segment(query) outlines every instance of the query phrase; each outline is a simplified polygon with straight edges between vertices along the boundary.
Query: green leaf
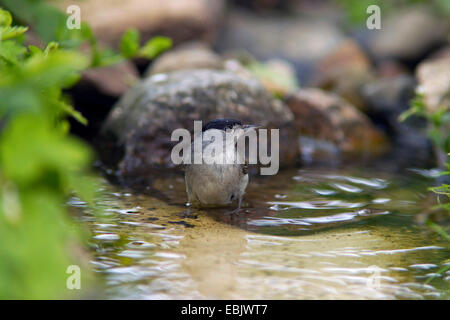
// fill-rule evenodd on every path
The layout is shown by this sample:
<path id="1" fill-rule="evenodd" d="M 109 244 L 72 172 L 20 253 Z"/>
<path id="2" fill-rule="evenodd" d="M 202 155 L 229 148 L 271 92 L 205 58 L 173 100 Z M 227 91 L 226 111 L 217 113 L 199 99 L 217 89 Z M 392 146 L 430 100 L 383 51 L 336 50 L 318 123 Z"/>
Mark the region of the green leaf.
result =
<path id="1" fill-rule="evenodd" d="M 76 139 L 67 137 L 57 132 L 52 128 L 52 124 L 43 117 L 25 115 L 27 116 L 17 116 L 3 133 L 0 145 L 0 162 L 4 176 L 17 182 L 19 186 L 28 184 L 46 175 L 46 172 L 53 171 L 57 172 L 61 176 L 82 170 L 88 163 L 91 156 L 89 151 L 86 146 Z"/>
<path id="2" fill-rule="evenodd" d="M 16 42 L 14 41 L 9 40 L 7 41 L 1 42 L 0 47 L 0 58 L 3 59 L 9 63 L 13 64 L 17 64 L 18 63 L 21 56 L 26 53 L 26 48 L 25 48 Z"/>
<path id="3" fill-rule="evenodd" d="M 88 171 L 93 157 L 91 149 L 82 141 L 70 135 L 67 115 L 72 116 L 82 123 L 87 123 L 86 119 L 69 104 L 61 89 L 72 86 L 80 77 L 80 71 L 88 67 L 90 61 L 84 54 L 73 49 L 61 49 L 85 41 L 80 31 L 62 32 L 61 27 L 65 20 L 62 12 L 57 13 L 42 1 L 30 0 L 2 0 L 2 5 L 14 8 L 14 18 L 31 23 L 43 39 L 57 40 L 61 36 L 62 42 L 50 42 L 44 50 L 34 46 L 25 47 L 22 43 L 25 27 L 11 27 L 11 15 L 0 9 L 0 27 L 4 36 L 0 44 L 0 117 L 1 121 L 0 148 L 0 243 L 15 243 L 13 246 L 0 245 L 0 299 L 31 299 L 54 298 L 68 295 L 65 285 L 67 265 L 80 264 L 80 259 L 73 256 L 73 245 L 80 245 L 81 233 L 74 221 L 67 213 L 65 205 L 68 196 L 74 192 L 92 204 L 97 186 Z M 83 279 L 89 280 L 89 270 L 83 270 Z"/>
<path id="4" fill-rule="evenodd" d="M 443 185 L 436 187 L 434 187 L 428 188 L 432 191 L 437 194 L 446 195 L 450 197 L 450 185 L 444 184 Z"/>
<path id="5" fill-rule="evenodd" d="M 39 54 L 43 54 L 43 51 L 39 48 L 33 45 L 30 45 L 28 48 L 29 51 L 31 55 Z"/>
<path id="6" fill-rule="evenodd" d="M 61 26 L 65 25 L 67 17 L 65 13 L 44 1 L 24 0 L 2 0 L 2 5 L 6 7 L 13 14 L 14 18 L 33 26 L 33 29 L 38 33 L 42 40 L 46 41 L 46 42 L 59 40 L 57 34 Z"/>
<path id="7" fill-rule="evenodd" d="M 402 122 L 406 121 L 408 118 L 414 115 L 419 116 L 425 117 L 427 116 L 425 110 L 426 110 L 423 95 L 421 94 L 416 93 L 415 97 L 411 100 L 410 105 L 411 105 L 410 109 L 407 110 L 400 114 L 398 118 L 399 121 Z"/>
<path id="8" fill-rule="evenodd" d="M 440 226 L 428 220 L 426 223 L 429 228 L 430 228 L 441 236 L 441 237 L 447 241 L 450 241 L 450 235 Z"/>
<path id="9" fill-rule="evenodd" d="M 127 58 L 130 58 L 136 55 L 139 49 L 139 39 L 140 37 L 138 31 L 134 29 L 130 29 L 125 32 L 121 39 L 120 46 L 120 51 L 123 56 Z"/>
<path id="10" fill-rule="evenodd" d="M 154 37 L 147 42 L 139 51 L 138 55 L 149 59 L 153 59 L 161 53 L 171 48 L 172 46 L 172 41 L 171 39 L 167 37 L 157 36 L 158 37 Z"/>
<path id="11" fill-rule="evenodd" d="M 446 265 L 438 270 L 434 275 L 426 280 L 425 283 L 426 284 L 430 283 L 433 280 L 443 274 L 448 270 L 450 270 L 450 265 Z"/>
<path id="12" fill-rule="evenodd" d="M 71 116 L 75 119 L 80 123 L 84 125 L 87 125 L 88 123 L 87 119 L 79 112 L 76 110 L 70 105 L 64 102 L 61 102 L 61 105 L 64 112 Z"/>
<path id="13" fill-rule="evenodd" d="M 46 57 L 44 54 L 36 53 L 27 58 L 24 62 L 19 65 L 15 65 L 13 69 L 6 72 L 0 72 L 6 76 L 0 77 L 0 113 L 8 112 L 12 116 L 18 113 L 24 112 L 43 113 L 49 116 L 55 120 L 61 112 L 66 112 L 59 102 L 61 89 L 72 86 L 79 78 L 79 71 L 86 67 L 88 63 L 86 57 L 73 51 L 61 50 L 50 51 Z"/>
<path id="14" fill-rule="evenodd" d="M 3 27 L 9 27 L 12 23 L 12 18 L 11 14 L 7 11 L 0 8 L 0 26 Z"/>
<path id="15" fill-rule="evenodd" d="M 450 154 L 450 135 L 449 135 L 444 139 L 443 146 L 443 151 L 448 154 Z"/>
<path id="16" fill-rule="evenodd" d="M 28 29 L 28 27 L 18 26 L 15 26 L 11 27 L 4 27 L 0 28 L 0 40 L 6 40 L 20 36 L 25 33 Z"/>
<path id="17" fill-rule="evenodd" d="M 108 49 L 103 49 L 105 50 L 98 51 L 95 61 L 91 66 L 91 68 L 96 67 L 103 67 L 111 65 L 116 64 L 123 61 L 125 58 L 121 55 L 112 50 Z"/>
<path id="18" fill-rule="evenodd" d="M 40 87 L 48 87 L 55 86 L 64 88 L 73 83 L 73 77 L 76 72 L 84 69 L 88 65 L 88 61 L 85 56 L 73 51 L 63 50 L 58 50 L 54 51 L 50 51 L 46 56 L 33 56 L 23 65 L 23 73 L 25 78 Z"/>
<path id="19" fill-rule="evenodd" d="M 59 48 L 59 43 L 55 42 L 49 42 L 47 46 L 44 51 L 44 55 L 48 55 L 49 53 L 50 52 L 55 50 Z"/>

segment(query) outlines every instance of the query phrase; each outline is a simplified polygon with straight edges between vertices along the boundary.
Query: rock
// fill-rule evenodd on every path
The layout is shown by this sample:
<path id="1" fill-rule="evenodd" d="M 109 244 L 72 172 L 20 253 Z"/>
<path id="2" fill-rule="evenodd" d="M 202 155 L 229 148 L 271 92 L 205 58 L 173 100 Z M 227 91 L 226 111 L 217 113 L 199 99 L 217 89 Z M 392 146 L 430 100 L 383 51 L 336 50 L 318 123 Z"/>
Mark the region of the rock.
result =
<path id="1" fill-rule="evenodd" d="M 384 60 L 386 61 L 382 61 L 377 65 L 376 70 L 376 75 L 380 78 L 395 78 L 402 75 L 407 75 L 408 73 L 406 66 L 395 60 Z"/>
<path id="2" fill-rule="evenodd" d="M 333 160 L 340 152 L 344 157 L 358 155 L 362 156 L 373 155 L 378 155 L 385 151 L 387 146 L 387 141 L 382 132 L 375 128 L 369 119 L 356 108 L 335 94 L 326 92 L 320 89 L 314 88 L 307 88 L 298 91 L 286 99 L 286 103 L 294 114 L 295 118 L 296 127 L 300 136 L 310 138 L 305 140 L 308 144 L 308 149 L 312 148 L 311 139 L 318 141 L 315 146 L 319 148 L 319 152 L 325 151 Z M 315 151 L 307 150 L 308 154 L 308 161 L 316 160 Z M 302 144 L 302 154 L 304 160 L 305 151 Z"/>
<path id="3" fill-rule="evenodd" d="M 243 63 L 239 62 L 239 58 L 234 55 L 228 55 L 223 58 L 208 48 L 205 44 L 197 43 L 189 43 L 163 54 L 155 60 L 145 73 L 146 77 L 159 73 L 166 73 L 179 70 L 196 69 L 207 69 L 228 70 L 246 79 L 255 78 L 259 81 L 266 90 L 277 96 L 283 96 L 289 92 L 298 88 L 298 85 L 294 66 L 286 61 L 279 59 L 270 59 L 264 62 L 257 61 L 252 57 L 245 56 Z"/>
<path id="4" fill-rule="evenodd" d="M 67 90 L 75 107 L 88 121 L 87 126 L 81 124 L 73 119 L 69 119 L 71 126 L 71 132 L 77 134 L 90 142 L 98 133 L 104 120 L 114 104 L 122 94 L 124 94 L 134 84 L 139 81 L 139 76 L 135 66 L 130 62 L 126 61 L 115 65 L 99 68 L 89 69 L 82 72 L 81 80 L 74 86 Z"/>
<path id="5" fill-rule="evenodd" d="M 216 118 L 238 118 L 244 123 L 252 123 L 261 125 L 268 129 L 275 128 L 280 129 L 280 141 L 297 141 L 293 114 L 281 101 L 273 99 L 256 80 L 242 78 L 229 71 L 211 70 L 184 70 L 163 74 L 156 74 L 139 83 L 123 96 L 110 113 L 102 129 L 103 139 L 102 158 L 107 161 L 118 155 L 119 168 L 121 176 L 130 176 L 147 172 L 152 169 L 173 166 L 170 158 L 171 150 L 176 143 L 170 141 L 172 130 L 179 128 L 186 128 L 192 132 L 194 120 L 209 121 Z M 280 166 L 294 164 L 298 159 L 298 147 L 294 144 L 280 143 Z"/>
<path id="6" fill-rule="evenodd" d="M 445 43 L 449 30 L 449 26 L 448 21 L 441 20 L 428 10 L 422 7 L 412 7 L 414 8 L 405 9 L 385 18 L 382 22 L 382 28 L 376 31 L 372 40 L 369 44 L 369 48 L 377 60 L 388 59 L 398 59 L 408 62 L 416 62 L 431 50 L 440 44 Z"/>
<path id="7" fill-rule="evenodd" d="M 327 72 L 331 76 L 337 76 L 341 71 L 347 74 L 363 72 L 367 72 L 371 70 L 371 64 L 369 59 L 360 46 L 354 41 L 350 39 L 346 39 L 334 50 L 321 59 L 318 63 L 317 71 L 323 73 Z"/>
<path id="8" fill-rule="evenodd" d="M 423 95 L 424 99 L 425 107 L 428 113 L 434 113 L 444 109 L 448 116 L 450 112 L 450 56 L 442 55 L 434 59 L 422 62 L 418 67 L 416 73 L 419 83 L 417 91 Z M 447 142 L 435 147 L 434 150 L 439 167 L 446 170 L 446 165 L 449 161 L 448 150 L 450 148 L 449 143 L 450 122 L 446 121 L 438 128 L 440 136 Z"/>
<path id="9" fill-rule="evenodd" d="M 355 106 L 362 110 L 366 109 L 365 108 L 364 100 L 361 95 L 361 89 L 364 84 L 373 79 L 372 67 L 369 59 L 357 43 L 349 39 L 342 42 L 338 48 L 318 61 L 316 69 L 316 76 L 315 85 L 334 92 L 348 101 Z"/>
<path id="10" fill-rule="evenodd" d="M 335 24 L 322 20 L 272 15 L 258 16 L 233 10 L 228 16 L 222 38 L 216 44 L 220 51 L 240 50 L 244 48 L 258 59 L 263 60 L 278 58 L 294 63 L 301 84 L 308 80 L 313 70 L 315 62 L 334 50 L 339 46 L 344 37 Z"/>
<path id="11" fill-rule="evenodd" d="M 80 7 L 82 20 L 89 23 L 96 37 L 102 42 L 113 46 L 117 46 L 123 33 L 129 28 L 136 28 L 142 33 L 142 42 L 155 35 L 162 35 L 170 37 L 175 43 L 179 43 L 192 40 L 200 40 L 211 42 L 214 38 L 216 30 L 224 9 L 224 0 L 129 0 L 125 1 L 117 0 L 90 0 L 75 2 Z M 59 7 L 65 12 L 68 6 L 74 4 L 72 0 L 56 1 L 54 5 Z"/>
<path id="12" fill-rule="evenodd" d="M 423 166 L 430 158 L 431 153 L 430 146 L 430 142 L 425 132 L 426 122 L 417 117 L 412 117 L 403 122 L 399 120 L 400 115 L 405 111 L 409 109 L 411 101 L 414 97 L 415 93 L 416 80 L 411 75 L 400 75 L 395 77 L 381 78 L 366 84 L 363 88 L 362 92 L 366 102 L 367 108 L 367 112 L 376 123 L 384 128 L 391 138 L 395 147 L 392 154 L 398 164 L 406 166 Z M 414 153 L 410 152 L 414 149 Z"/>
<path id="13" fill-rule="evenodd" d="M 450 57 L 450 45 L 445 45 L 447 46 L 442 47 L 435 51 L 428 57 L 427 56 L 427 60 L 437 59 L 441 58 Z"/>
<path id="14" fill-rule="evenodd" d="M 179 70 L 192 69 L 223 69 L 223 62 L 221 57 L 208 48 L 205 44 L 199 43 L 190 43 L 181 46 L 174 50 L 171 50 L 158 57 L 147 70 L 145 76 L 148 76 L 159 73 L 165 73 Z"/>
<path id="15" fill-rule="evenodd" d="M 286 9 L 290 1 L 282 0 L 272 0 L 268 1 L 262 0 L 255 0 L 257 1 L 251 0 L 232 0 L 229 2 L 233 2 L 233 5 L 244 7 L 253 11 L 260 12 L 264 12 L 274 10 Z"/>
<path id="16" fill-rule="evenodd" d="M 233 57 L 229 57 L 224 59 L 224 69 L 234 73 L 235 74 L 245 79 L 254 79 L 255 77 L 243 64 L 239 59 L 231 58 Z"/>
<path id="17" fill-rule="evenodd" d="M 202 43 L 195 42 L 185 44 L 178 47 L 163 54 L 152 63 L 146 72 L 146 77 L 159 73 L 166 73 L 180 70 L 197 69 L 206 69 L 229 70 L 244 78 L 257 78 L 266 89 L 272 93 L 285 92 L 291 84 L 292 80 L 296 81 L 295 70 L 292 65 L 283 60 L 273 59 L 264 62 L 260 62 L 256 60 L 249 54 L 242 55 L 228 54 L 223 57 L 217 54 L 206 45 Z"/>
<path id="18" fill-rule="evenodd" d="M 101 93 L 115 97 L 119 97 L 135 84 L 139 79 L 139 75 L 135 66 L 130 61 L 126 61 L 121 63 L 105 67 L 90 69 L 83 72 L 81 81 L 98 89 Z"/>
<path id="19" fill-rule="evenodd" d="M 279 59 L 270 59 L 264 62 L 252 61 L 245 66 L 246 70 L 251 74 L 249 75 L 259 80 L 263 87 L 274 95 L 281 97 L 298 89 L 299 85 L 297 81 L 295 69 L 289 62 Z"/>
<path id="20" fill-rule="evenodd" d="M 409 108 L 409 104 L 414 95 L 414 93 L 416 82 L 413 76 L 407 75 L 400 75 L 396 77 L 386 78 L 382 78 L 374 80 L 365 84 L 362 90 L 362 92 L 368 106 L 368 113 L 383 114 L 385 118 L 392 118 L 398 124 L 398 115 Z"/>
<path id="21" fill-rule="evenodd" d="M 418 67 L 416 73 L 419 83 L 418 91 L 424 95 L 425 105 L 429 112 L 434 112 L 441 108 L 445 108 L 450 110 L 450 56 L 444 56 L 439 58 L 422 62 Z"/>
<path id="22" fill-rule="evenodd" d="M 258 14 L 272 13 L 293 14 L 299 14 L 320 17 L 326 19 L 335 19 L 339 16 L 338 7 L 331 1 L 314 1 L 292 0 L 229 0 L 233 5 Z"/>

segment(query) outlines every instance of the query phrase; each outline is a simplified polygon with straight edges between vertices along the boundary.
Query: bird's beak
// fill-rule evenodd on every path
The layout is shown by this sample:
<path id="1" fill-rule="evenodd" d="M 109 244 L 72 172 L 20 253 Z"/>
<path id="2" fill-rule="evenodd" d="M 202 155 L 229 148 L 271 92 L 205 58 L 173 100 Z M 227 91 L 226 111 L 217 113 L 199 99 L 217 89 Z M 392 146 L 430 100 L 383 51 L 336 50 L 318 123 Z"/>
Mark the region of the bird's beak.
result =
<path id="1" fill-rule="evenodd" d="M 263 126 L 257 125 L 247 124 L 249 125 L 243 125 L 242 127 L 245 131 L 249 130 L 253 130 L 251 129 L 255 130 L 262 127 Z"/>

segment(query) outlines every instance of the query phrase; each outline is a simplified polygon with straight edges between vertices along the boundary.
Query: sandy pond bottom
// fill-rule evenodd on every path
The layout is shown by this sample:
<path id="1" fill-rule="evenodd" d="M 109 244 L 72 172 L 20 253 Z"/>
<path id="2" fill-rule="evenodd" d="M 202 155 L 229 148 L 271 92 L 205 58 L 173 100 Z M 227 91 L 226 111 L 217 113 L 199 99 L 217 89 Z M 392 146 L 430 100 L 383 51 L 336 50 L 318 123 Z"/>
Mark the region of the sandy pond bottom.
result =
<path id="1" fill-rule="evenodd" d="M 450 271 L 438 273 L 449 263 L 450 253 L 449 245 L 436 234 L 416 222 L 430 204 L 426 191 L 432 180 L 425 176 L 430 172 L 417 170 L 401 176 L 352 169 L 353 170 L 310 170 L 283 171 L 274 177 L 251 179 L 245 201 L 245 211 L 238 216 L 227 214 L 228 208 L 202 210 L 188 209 L 183 205 L 186 199 L 183 176 L 157 177 L 145 191 L 137 192 L 106 184 L 106 198 L 100 201 L 105 213 L 101 216 L 93 216 L 86 211 L 82 202 L 72 199 L 68 205 L 81 208 L 85 212 L 80 218 L 92 231 L 92 268 L 99 273 L 104 281 L 101 297 L 125 299 L 449 299 Z"/>

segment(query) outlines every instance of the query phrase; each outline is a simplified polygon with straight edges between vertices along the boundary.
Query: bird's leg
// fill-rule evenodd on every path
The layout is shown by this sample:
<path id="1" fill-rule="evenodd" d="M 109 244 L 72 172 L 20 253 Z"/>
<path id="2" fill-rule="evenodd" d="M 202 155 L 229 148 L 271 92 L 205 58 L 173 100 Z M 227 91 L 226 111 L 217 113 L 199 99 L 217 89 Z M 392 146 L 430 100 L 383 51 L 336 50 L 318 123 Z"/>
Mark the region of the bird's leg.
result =
<path id="1" fill-rule="evenodd" d="M 191 209 L 189 206 L 186 210 L 179 213 L 179 216 L 183 218 L 190 218 L 192 216 L 191 213 Z"/>
<path id="2" fill-rule="evenodd" d="M 239 197 L 238 202 L 238 207 L 234 210 L 228 212 L 225 214 L 232 215 L 239 215 L 241 212 L 242 197 L 243 196 Z"/>
<path id="3" fill-rule="evenodd" d="M 186 204 L 186 210 L 182 211 L 179 215 L 180 216 L 183 218 L 192 218 L 194 217 L 192 213 L 191 212 L 191 205 L 189 194 L 188 196 L 188 202 Z"/>

